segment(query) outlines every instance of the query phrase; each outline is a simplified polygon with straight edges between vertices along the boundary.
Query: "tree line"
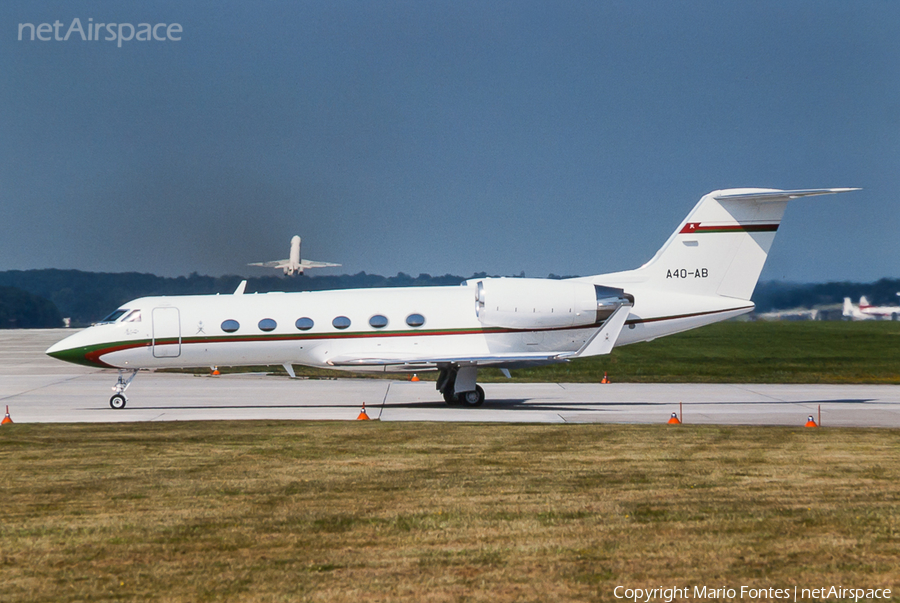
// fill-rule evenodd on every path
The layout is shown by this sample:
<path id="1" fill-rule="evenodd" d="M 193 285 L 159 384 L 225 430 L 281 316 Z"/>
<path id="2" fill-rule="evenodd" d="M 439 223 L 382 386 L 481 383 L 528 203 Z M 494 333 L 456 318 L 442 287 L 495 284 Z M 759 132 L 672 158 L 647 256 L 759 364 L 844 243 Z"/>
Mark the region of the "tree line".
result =
<path id="1" fill-rule="evenodd" d="M 25 328 L 62 326 L 62 317 L 69 317 L 73 326 L 85 326 L 99 320 L 126 302 L 139 297 L 163 295 L 231 294 L 242 280 L 248 280 L 247 293 L 277 291 L 291 292 L 357 288 L 458 285 L 467 278 L 453 275 L 433 276 L 428 274 L 410 275 L 403 273 L 388 277 L 361 272 L 353 275 L 303 275 L 292 277 L 269 276 L 246 278 L 234 275 L 215 277 L 193 273 L 188 276 L 166 277 L 142 273 L 99 273 L 74 270 L 40 269 L 0 271 L 0 328 Z M 851 297 L 855 302 L 864 294 L 874 304 L 897 304 L 899 300 L 895 294 L 900 288 L 900 279 L 882 279 L 874 283 L 834 282 L 819 284 L 805 284 L 774 282 L 759 283 L 752 297 L 758 312 L 841 303 L 844 297 Z M 476 273 L 468 278 L 485 278 L 487 273 Z M 551 274 L 549 278 L 565 278 Z"/>

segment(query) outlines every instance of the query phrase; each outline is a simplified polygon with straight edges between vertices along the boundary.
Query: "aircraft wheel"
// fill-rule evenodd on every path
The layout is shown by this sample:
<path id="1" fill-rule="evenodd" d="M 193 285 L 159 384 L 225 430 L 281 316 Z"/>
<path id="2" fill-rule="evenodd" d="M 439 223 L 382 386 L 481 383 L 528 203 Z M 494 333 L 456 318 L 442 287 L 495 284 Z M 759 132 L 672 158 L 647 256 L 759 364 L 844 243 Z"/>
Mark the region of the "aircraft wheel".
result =
<path id="1" fill-rule="evenodd" d="M 452 389 L 448 389 L 441 393 L 445 402 L 449 405 L 455 405 L 459 403 L 458 398 L 453 392 Z"/>
<path id="2" fill-rule="evenodd" d="M 123 409 L 126 405 L 126 399 L 124 395 L 120 394 L 116 394 L 111 397 L 109 402 L 111 407 L 114 409 Z"/>
<path id="3" fill-rule="evenodd" d="M 476 390 L 459 394 L 459 398 L 463 404 L 470 406 L 481 406 L 485 399 L 484 389 L 480 386 L 476 385 Z"/>

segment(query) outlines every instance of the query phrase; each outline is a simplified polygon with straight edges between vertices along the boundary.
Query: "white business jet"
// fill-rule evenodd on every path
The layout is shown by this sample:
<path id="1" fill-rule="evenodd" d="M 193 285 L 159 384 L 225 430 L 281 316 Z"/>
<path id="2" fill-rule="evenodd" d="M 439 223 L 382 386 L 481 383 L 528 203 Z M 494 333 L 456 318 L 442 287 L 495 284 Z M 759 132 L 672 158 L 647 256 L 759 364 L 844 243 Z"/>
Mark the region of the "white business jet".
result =
<path id="1" fill-rule="evenodd" d="M 738 316 L 754 309 L 750 299 L 789 199 L 855 190 L 846 188 L 783 191 L 747 188 L 715 191 L 704 196 L 649 262 L 635 270 L 562 280 L 519 278 L 473 278 L 459 286 L 367 289 L 288 293 L 244 294 L 245 280 L 232 295 L 145 297 L 127 303 L 99 323 L 63 340 L 46 351 L 55 358 L 96 367 L 119 368 L 119 377 L 109 404 L 118 410 L 126 406 L 125 391 L 140 368 L 192 367 L 281 364 L 292 377 L 294 364 L 354 371 L 403 372 L 438 370 L 437 388 L 448 404 L 480 406 L 485 394 L 476 381 L 479 367 L 498 367 L 508 376 L 509 369 L 563 362 L 609 353 L 616 346 L 650 340 Z"/>
<path id="2" fill-rule="evenodd" d="M 288 259 L 266 262 L 247 264 L 250 266 L 282 269 L 285 275 L 291 276 L 295 274 L 303 274 L 305 270 L 313 268 L 336 267 L 340 267 L 341 264 L 308 260 L 301 259 L 301 237 L 296 235 L 291 238 L 290 250 Z"/>

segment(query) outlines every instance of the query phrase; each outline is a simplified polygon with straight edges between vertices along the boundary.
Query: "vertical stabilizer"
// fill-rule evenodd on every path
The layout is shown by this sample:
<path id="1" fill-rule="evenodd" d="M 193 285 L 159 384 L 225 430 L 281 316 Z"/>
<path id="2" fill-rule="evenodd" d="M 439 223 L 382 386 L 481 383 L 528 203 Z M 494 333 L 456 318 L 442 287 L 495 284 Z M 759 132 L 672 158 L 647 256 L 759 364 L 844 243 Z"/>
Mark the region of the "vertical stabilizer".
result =
<path id="1" fill-rule="evenodd" d="M 852 304 L 851 298 L 845 296 L 843 303 L 842 316 L 846 319 L 852 319 L 855 314 L 855 310 Z"/>
<path id="2" fill-rule="evenodd" d="M 642 273 L 659 290 L 698 295 L 719 296 L 747 300 L 751 297 L 789 200 L 801 197 L 850 191 L 855 189 L 778 190 L 774 189 L 729 189 L 711 192 L 703 197 L 653 258 L 636 272 Z"/>

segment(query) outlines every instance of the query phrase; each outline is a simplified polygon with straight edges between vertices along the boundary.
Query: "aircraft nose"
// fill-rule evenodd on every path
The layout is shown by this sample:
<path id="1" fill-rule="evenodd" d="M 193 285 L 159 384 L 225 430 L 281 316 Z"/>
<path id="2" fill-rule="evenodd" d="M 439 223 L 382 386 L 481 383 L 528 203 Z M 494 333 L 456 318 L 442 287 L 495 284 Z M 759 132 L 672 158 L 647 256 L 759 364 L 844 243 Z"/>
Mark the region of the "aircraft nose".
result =
<path id="1" fill-rule="evenodd" d="M 47 349 L 45 353 L 53 358 L 72 363 L 94 367 L 98 366 L 96 362 L 93 362 L 86 356 L 90 350 L 89 346 L 79 345 L 79 334 L 77 333 L 58 342 Z"/>
<path id="2" fill-rule="evenodd" d="M 63 353 L 77 346 L 74 340 L 77 333 L 73 333 L 49 347 L 45 353 L 53 357 L 58 358 L 60 353 Z"/>
<path id="3" fill-rule="evenodd" d="M 57 359 L 71 362 L 73 353 L 77 355 L 77 350 L 71 341 L 72 337 L 68 337 L 56 343 L 46 350 L 47 355 Z"/>

